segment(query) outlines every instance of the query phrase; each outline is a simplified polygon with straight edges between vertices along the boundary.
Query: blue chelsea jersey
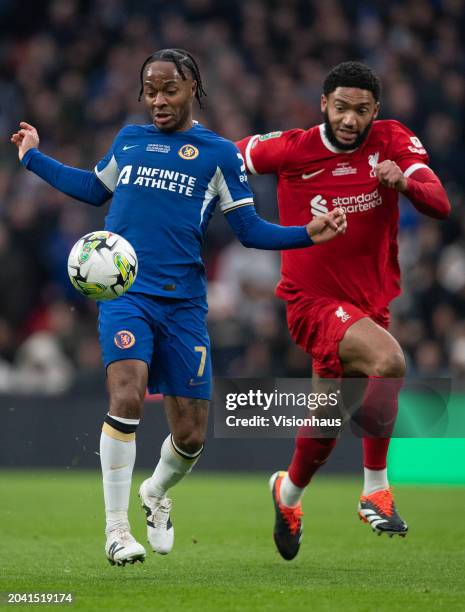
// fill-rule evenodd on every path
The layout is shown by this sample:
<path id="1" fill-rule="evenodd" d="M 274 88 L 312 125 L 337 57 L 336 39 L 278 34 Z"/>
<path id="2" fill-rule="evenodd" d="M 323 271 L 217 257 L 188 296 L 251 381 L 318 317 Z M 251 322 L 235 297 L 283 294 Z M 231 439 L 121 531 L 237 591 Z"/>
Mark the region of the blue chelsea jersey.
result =
<path id="1" fill-rule="evenodd" d="M 217 204 L 223 213 L 254 202 L 248 185 L 244 161 L 234 144 L 197 123 L 191 129 L 181 132 L 164 133 L 152 125 L 128 125 L 119 132 L 108 152 L 95 168 L 97 177 L 113 195 L 111 206 L 105 221 L 105 229 L 120 234 L 133 245 L 139 260 L 138 276 L 130 291 L 176 298 L 198 297 L 206 293 L 205 272 L 200 253 L 207 226 Z"/>

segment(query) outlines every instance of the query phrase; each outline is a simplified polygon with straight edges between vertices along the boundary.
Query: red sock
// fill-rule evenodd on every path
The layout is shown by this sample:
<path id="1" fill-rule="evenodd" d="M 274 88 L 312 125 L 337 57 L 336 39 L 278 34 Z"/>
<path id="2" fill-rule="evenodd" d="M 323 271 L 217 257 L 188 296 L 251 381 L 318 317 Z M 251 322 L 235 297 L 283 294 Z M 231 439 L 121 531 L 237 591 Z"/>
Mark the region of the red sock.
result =
<path id="1" fill-rule="evenodd" d="M 404 379 L 385 379 L 377 377 L 370 377 L 360 413 L 360 423 L 366 433 L 363 438 L 364 467 L 375 470 L 380 470 L 386 468 L 386 461 L 390 440 L 394 427 L 398 409 L 398 395 Z"/>
<path id="2" fill-rule="evenodd" d="M 306 427 L 301 427 L 298 432 L 295 443 L 295 450 L 288 471 L 289 477 L 293 484 L 302 488 L 307 486 L 314 474 L 326 461 L 336 444 L 336 438 L 315 438 L 309 437 L 310 433 L 310 428 Z"/>
<path id="3" fill-rule="evenodd" d="M 363 453 L 364 467 L 374 470 L 381 470 L 386 468 L 386 462 L 390 438 L 374 438 L 366 437 L 362 439 L 363 449 Z"/>

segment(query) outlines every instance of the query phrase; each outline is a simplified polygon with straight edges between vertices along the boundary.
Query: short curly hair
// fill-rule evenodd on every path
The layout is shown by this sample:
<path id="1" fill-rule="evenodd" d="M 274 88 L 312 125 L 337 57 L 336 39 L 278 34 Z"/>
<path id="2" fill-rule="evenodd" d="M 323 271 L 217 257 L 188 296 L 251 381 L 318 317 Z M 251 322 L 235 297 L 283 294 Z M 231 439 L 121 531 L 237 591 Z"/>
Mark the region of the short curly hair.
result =
<path id="1" fill-rule="evenodd" d="M 339 64 L 333 68 L 327 75 L 323 83 L 323 92 L 326 97 L 338 87 L 353 87 L 365 90 L 371 91 L 376 102 L 379 101 L 381 93 L 381 85 L 379 77 L 375 74 L 373 70 L 366 65 L 362 63 L 354 61 L 347 61 Z"/>

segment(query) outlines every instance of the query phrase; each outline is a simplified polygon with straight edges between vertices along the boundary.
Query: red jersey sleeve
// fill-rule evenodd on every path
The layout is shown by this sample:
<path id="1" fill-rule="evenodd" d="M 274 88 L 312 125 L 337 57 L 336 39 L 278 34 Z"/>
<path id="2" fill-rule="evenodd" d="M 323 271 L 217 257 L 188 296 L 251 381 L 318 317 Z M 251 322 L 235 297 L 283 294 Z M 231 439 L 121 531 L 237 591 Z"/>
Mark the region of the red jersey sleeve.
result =
<path id="1" fill-rule="evenodd" d="M 391 139 L 391 143 L 389 155 L 389 159 L 397 163 L 406 177 L 410 176 L 416 169 L 428 167 L 429 158 L 425 148 L 419 139 L 414 133 L 401 123 L 393 120 L 390 127 Z"/>
<path id="2" fill-rule="evenodd" d="M 290 143 L 294 140 L 296 135 L 300 134 L 304 130 L 290 130 L 285 132 L 277 131 L 261 135 L 257 134 L 243 139 L 235 143 L 239 149 L 245 161 L 247 171 L 252 174 L 279 174 L 287 155 Z"/>
<path id="3" fill-rule="evenodd" d="M 398 164 L 407 180 L 407 189 L 406 196 L 420 212 L 434 218 L 443 219 L 447 217 L 450 212 L 451 208 L 447 195 L 440 181 L 428 165 L 429 159 L 426 150 L 419 139 L 408 128 L 396 121 L 391 121 L 391 130 L 392 138 L 391 142 L 390 159 Z"/>

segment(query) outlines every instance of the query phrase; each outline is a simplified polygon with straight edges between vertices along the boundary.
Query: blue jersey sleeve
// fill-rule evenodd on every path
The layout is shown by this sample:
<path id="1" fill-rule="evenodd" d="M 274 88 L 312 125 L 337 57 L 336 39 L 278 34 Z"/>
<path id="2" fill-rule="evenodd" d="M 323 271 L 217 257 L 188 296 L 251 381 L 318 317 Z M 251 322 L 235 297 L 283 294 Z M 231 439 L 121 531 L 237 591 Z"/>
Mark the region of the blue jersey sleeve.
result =
<path id="1" fill-rule="evenodd" d="M 248 184 L 245 164 L 241 154 L 235 145 L 229 141 L 224 141 L 220 154 L 216 174 L 216 184 L 220 210 L 224 213 L 229 212 L 241 206 L 248 204 L 253 203 L 253 195 Z"/>
<path id="2" fill-rule="evenodd" d="M 111 196 L 111 194 L 96 177 L 93 172 L 72 167 L 67 166 L 50 157 L 45 155 L 35 148 L 28 150 L 22 158 L 21 163 L 29 170 L 33 172 L 58 190 L 70 196 L 79 200 L 96 206 L 100 206 L 106 202 Z"/>
<path id="3" fill-rule="evenodd" d="M 226 217 L 231 227 L 242 244 L 247 247 L 271 250 L 284 250 L 311 246 L 313 243 L 309 236 L 305 226 L 285 227 L 270 223 L 258 216 L 253 205 L 253 195 L 248 185 L 245 161 L 237 148 L 232 142 L 224 141 L 216 173 L 217 192 L 219 197 L 219 206 L 223 213 L 227 213 Z"/>
<path id="4" fill-rule="evenodd" d="M 115 156 L 115 150 L 119 142 L 120 138 L 124 133 L 126 128 L 123 128 L 116 136 L 111 146 L 105 155 L 97 164 L 94 169 L 95 174 L 100 181 L 106 188 L 109 192 L 113 193 L 118 183 L 120 172 Z"/>
<path id="5" fill-rule="evenodd" d="M 267 222 L 257 214 L 253 205 L 247 205 L 228 212 L 226 218 L 237 237 L 243 245 L 250 248 L 254 248 L 266 250 L 284 250 L 307 247 L 312 245 L 313 243 L 307 232 L 306 226 L 282 226 Z"/>

